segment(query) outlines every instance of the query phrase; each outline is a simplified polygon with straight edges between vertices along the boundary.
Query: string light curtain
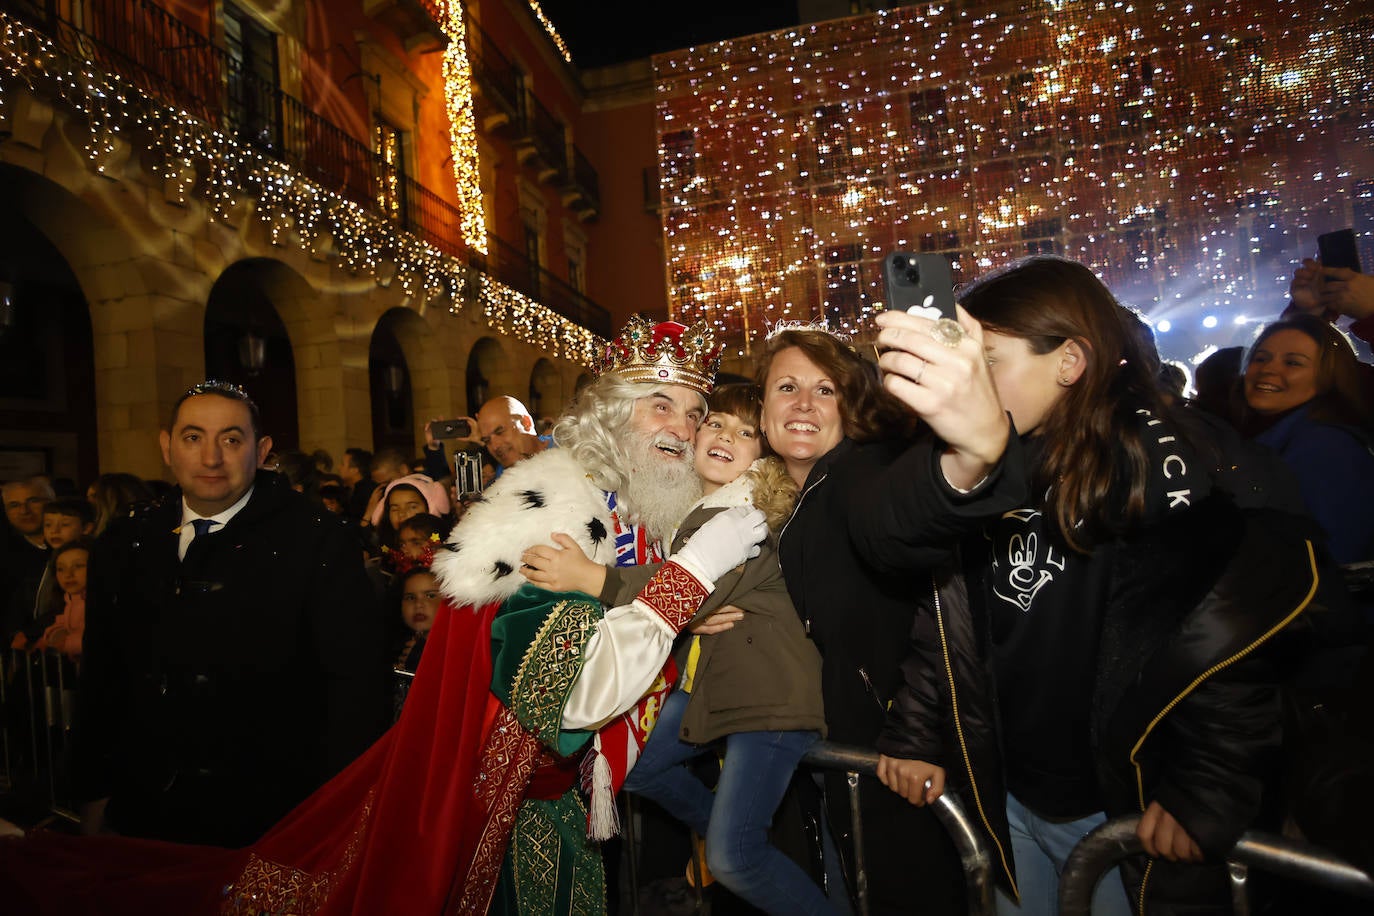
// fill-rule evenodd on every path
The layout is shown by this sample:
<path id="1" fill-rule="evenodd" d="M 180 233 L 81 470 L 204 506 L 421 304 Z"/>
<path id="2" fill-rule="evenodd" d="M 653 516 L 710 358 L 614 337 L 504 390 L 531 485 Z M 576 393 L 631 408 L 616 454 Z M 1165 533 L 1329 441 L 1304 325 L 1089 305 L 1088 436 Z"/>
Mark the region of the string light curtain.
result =
<path id="1" fill-rule="evenodd" d="M 740 356 L 778 319 L 823 319 L 852 334 L 882 302 L 881 257 L 895 248 L 945 253 L 954 263 L 956 283 L 1029 253 L 1057 252 L 1089 263 L 1121 297 L 1151 316 L 1180 326 L 1218 312 L 1222 346 L 1249 320 L 1281 311 L 1293 261 L 1315 251 L 1315 234 L 1374 216 L 1374 103 L 1374 17 L 1361 0 L 1336 0 L 1318 7 L 1290 0 L 1187 2 L 1016 0 L 915 6 L 655 56 L 660 178 L 672 315 L 683 322 L 705 317 Z"/>

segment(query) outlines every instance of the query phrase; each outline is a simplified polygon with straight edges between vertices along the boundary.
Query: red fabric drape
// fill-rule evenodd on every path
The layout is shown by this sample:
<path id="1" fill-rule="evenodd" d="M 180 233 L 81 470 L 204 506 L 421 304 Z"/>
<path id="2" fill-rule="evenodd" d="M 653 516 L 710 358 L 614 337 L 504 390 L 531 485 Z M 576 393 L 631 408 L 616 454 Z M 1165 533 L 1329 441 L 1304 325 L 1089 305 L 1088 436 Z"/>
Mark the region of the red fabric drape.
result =
<path id="1" fill-rule="evenodd" d="M 248 912 L 311 914 L 441 913 L 457 872 L 469 863 L 486 817 L 472 802 L 479 760 L 489 722 L 491 621 L 499 604 L 447 610 L 437 620 L 399 722 L 360 758 L 314 793 L 254 845 L 239 851 L 112 837 L 80 838 L 37 830 L 24 840 L 0 840 L 0 900 L 7 911 L 41 914 L 206 914 Z"/>

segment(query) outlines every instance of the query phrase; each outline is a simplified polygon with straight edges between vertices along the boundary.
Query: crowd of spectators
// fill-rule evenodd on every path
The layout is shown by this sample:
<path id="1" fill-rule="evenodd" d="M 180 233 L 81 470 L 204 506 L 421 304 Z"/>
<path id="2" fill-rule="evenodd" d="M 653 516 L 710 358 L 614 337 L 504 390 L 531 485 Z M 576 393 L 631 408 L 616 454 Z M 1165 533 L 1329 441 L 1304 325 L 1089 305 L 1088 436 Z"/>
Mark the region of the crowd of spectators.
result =
<path id="1" fill-rule="evenodd" d="M 1222 349 L 1198 366 L 1190 393 L 1184 373 L 1160 361 L 1147 330 L 1082 266 L 1042 257 L 982 280 L 961 294 L 963 331 L 891 313 L 879 319 L 882 375 L 841 338 L 814 327 L 782 330 L 764 348 L 749 420 L 750 457 L 776 456 L 798 498 L 770 559 L 821 663 L 812 675 L 826 712 L 779 770 L 787 774 L 816 734 L 882 751 L 882 766 L 861 797 L 865 848 L 846 838 L 816 886 L 843 887 L 862 852 L 873 912 L 896 912 L 912 899 L 951 914 L 964 906 L 957 856 L 926 806 L 949 786 L 980 812 L 1002 858 L 1002 912 L 1049 913 L 1067 848 L 1104 817 L 1133 809 L 1156 869 L 1153 892 L 1182 907 L 1218 889 L 1187 864 L 1216 859 L 1245 828 L 1265 820 L 1374 867 L 1355 819 L 1368 815 L 1371 766 L 1367 649 L 1374 611 L 1365 583 L 1374 554 L 1374 381 L 1346 335 L 1374 342 L 1374 278 L 1308 261 L 1294 275 L 1289 308 L 1247 347 Z M 509 468 L 556 445 L 548 427 L 513 397 L 497 396 L 455 423 L 426 423 L 423 450 L 274 451 L 251 403 L 235 386 L 206 382 L 179 399 L 160 441 L 176 488 L 123 473 L 101 474 L 85 491 L 40 475 L 4 483 L 0 581 L 6 679 L 45 650 L 60 655 L 81 683 L 73 760 L 26 760 L 20 693 L 11 689 L 5 713 L 12 767 L 60 767 L 82 809 L 83 829 L 227 846 L 247 844 L 369 745 L 402 703 L 387 668 L 414 674 L 444 599 L 430 563 L 474 500 Z M 1146 876 L 1129 864 L 1098 898 L 1104 912 L 1127 913 Z M 1135 759 L 1158 722 L 1137 722 L 1160 694 L 1198 677 L 1168 708 L 1160 751 Z M 837 781 L 808 805 L 822 823 L 848 824 L 850 796 Z M 627 784 L 640 789 L 694 753 L 684 733 L 661 768 Z M 708 835 L 709 793 L 686 819 Z M 1341 810 L 1314 802 L 1348 790 L 1356 805 Z M 1203 629 L 1219 644 L 1180 650 Z M 822 893 L 806 910 L 829 911 Z"/>

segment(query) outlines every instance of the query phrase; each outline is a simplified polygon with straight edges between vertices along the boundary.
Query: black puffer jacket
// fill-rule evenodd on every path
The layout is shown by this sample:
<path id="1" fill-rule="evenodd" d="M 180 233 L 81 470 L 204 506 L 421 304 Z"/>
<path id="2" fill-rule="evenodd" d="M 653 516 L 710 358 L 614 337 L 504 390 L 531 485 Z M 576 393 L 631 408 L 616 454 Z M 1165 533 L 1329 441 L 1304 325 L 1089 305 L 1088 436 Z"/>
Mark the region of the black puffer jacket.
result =
<path id="1" fill-rule="evenodd" d="M 822 691 L 831 741 L 873 747 L 883 724 L 887 704 L 902 683 L 900 667 L 908 653 L 907 638 L 931 569 L 949 558 L 952 543 L 980 526 L 982 520 L 1022 504 L 1026 498 L 1020 444 L 1012 432 L 1001 467 L 973 493 L 962 495 L 945 485 L 938 467 L 938 443 L 928 440 L 909 446 L 887 443 L 857 444 L 846 438 L 816 463 L 805 484 L 794 514 L 779 536 L 779 553 L 789 593 L 822 656 Z M 864 778 L 860 790 L 871 912 L 908 912 L 916 899 L 925 914 L 964 912 L 959 861 L 947 836 L 930 811 L 905 804 L 875 779 Z M 842 774 L 831 774 L 828 797 L 832 825 L 842 831 L 850 825 L 849 794 Z M 915 512 L 922 524 L 912 527 L 891 500 L 900 491 L 902 508 Z M 853 851 L 844 841 L 840 845 L 847 856 Z"/>
<path id="2" fill-rule="evenodd" d="M 1309 521 L 1273 509 L 1238 509 L 1226 495 L 1216 493 L 1185 512 L 1162 518 L 1141 532 L 1100 545 L 1086 562 L 1106 564 L 1109 585 L 1102 615 L 1091 709 L 1091 739 L 1102 799 L 1109 815 L 1140 813 L 1153 800 L 1172 813 L 1210 857 L 1223 853 L 1254 820 L 1281 736 L 1275 639 L 1310 607 L 1319 580 Z M 989 584 L 986 570 L 969 559 L 967 581 L 956 563 L 935 574 L 910 635 L 915 650 L 903 667 L 904 681 L 877 747 L 890 756 L 931 760 L 947 767 L 949 783 L 991 841 L 1004 889 L 1014 893 L 1014 871 L 1005 813 L 1005 788 L 996 687 L 990 672 Z M 1141 861 L 1126 864 L 1125 875 L 1132 899 L 1161 905 L 1195 903 L 1217 888 L 1215 870 Z M 969 545 L 970 559 L 981 546 Z"/>

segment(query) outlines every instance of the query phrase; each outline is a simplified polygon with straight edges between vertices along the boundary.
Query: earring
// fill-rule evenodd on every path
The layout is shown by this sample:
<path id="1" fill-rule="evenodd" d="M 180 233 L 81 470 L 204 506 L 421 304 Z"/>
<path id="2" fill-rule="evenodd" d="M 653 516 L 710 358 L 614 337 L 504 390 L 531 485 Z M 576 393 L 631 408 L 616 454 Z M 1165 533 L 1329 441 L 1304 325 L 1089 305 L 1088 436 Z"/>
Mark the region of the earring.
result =
<path id="1" fill-rule="evenodd" d="M 1063 387 L 1068 387 L 1071 385 L 1071 381 L 1067 378 L 1061 376 L 1058 380 L 1059 385 Z"/>

